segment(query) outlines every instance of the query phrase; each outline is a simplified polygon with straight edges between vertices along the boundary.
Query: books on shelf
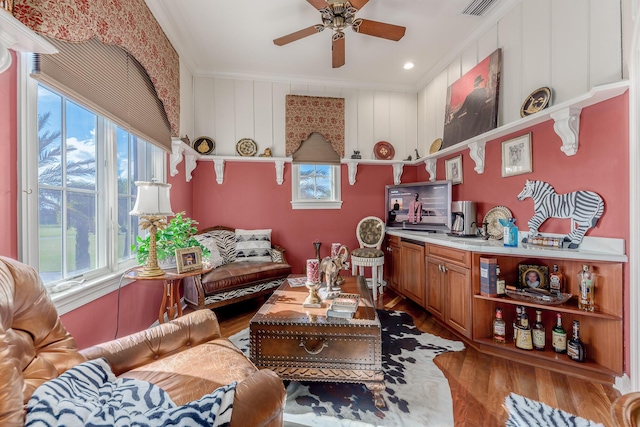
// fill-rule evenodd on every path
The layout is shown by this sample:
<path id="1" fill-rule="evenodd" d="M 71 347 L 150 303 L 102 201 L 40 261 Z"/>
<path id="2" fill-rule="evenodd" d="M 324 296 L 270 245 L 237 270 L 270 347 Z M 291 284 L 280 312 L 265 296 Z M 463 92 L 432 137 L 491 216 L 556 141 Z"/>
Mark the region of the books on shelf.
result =
<path id="1" fill-rule="evenodd" d="M 352 318 L 357 309 L 359 303 L 360 297 L 358 294 L 351 294 L 341 293 L 336 296 L 332 301 L 327 311 L 327 316 L 331 317 Z"/>

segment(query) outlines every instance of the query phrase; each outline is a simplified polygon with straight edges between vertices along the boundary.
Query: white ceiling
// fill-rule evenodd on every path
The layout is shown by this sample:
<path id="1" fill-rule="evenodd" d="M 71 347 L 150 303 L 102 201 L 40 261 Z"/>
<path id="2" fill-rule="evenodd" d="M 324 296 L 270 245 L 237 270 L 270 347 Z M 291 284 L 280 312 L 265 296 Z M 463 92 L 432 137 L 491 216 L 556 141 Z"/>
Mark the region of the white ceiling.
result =
<path id="1" fill-rule="evenodd" d="M 449 63 L 471 39 L 476 37 L 495 22 L 515 0 L 498 0 L 482 17 L 461 14 L 462 10 L 473 0 L 371 0 L 357 13 L 358 17 L 407 27 L 405 36 L 398 42 L 356 33 L 350 29 L 346 30 L 346 64 L 338 69 L 331 68 L 331 32 L 326 30 L 283 46 L 273 45 L 274 39 L 321 22 L 320 13 L 305 0 L 147 0 L 147 4 L 184 62 L 194 75 L 201 75 L 280 80 L 403 90 L 416 90 Z M 415 62 L 415 68 L 407 71 L 402 68 L 407 61 Z"/>

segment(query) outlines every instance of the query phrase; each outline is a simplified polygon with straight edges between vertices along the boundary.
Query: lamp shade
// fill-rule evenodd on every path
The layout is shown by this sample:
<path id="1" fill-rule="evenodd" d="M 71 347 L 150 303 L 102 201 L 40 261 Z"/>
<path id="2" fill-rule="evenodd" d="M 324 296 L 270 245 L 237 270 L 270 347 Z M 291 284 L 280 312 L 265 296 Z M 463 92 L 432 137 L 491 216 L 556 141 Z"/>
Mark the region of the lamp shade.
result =
<path id="1" fill-rule="evenodd" d="M 171 208 L 170 199 L 170 191 L 171 185 L 165 183 L 136 181 L 135 184 L 137 187 L 137 196 L 135 204 L 130 214 L 140 216 L 144 215 L 167 216 L 174 214 Z"/>

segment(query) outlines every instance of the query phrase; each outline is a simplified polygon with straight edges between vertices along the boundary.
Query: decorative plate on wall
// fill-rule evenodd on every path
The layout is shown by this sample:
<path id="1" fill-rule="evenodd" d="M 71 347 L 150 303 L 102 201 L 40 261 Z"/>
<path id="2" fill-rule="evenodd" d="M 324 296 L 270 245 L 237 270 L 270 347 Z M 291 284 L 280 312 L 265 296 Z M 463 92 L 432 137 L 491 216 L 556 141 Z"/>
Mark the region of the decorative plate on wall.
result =
<path id="1" fill-rule="evenodd" d="M 249 157 L 254 156 L 257 152 L 257 145 L 255 141 L 249 138 L 243 138 L 237 143 L 236 148 L 237 155 Z"/>
<path id="2" fill-rule="evenodd" d="M 437 139 L 433 141 L 431 145 L 429 150 L 429 154 L 433 154 L 440 150 L 440 149 L 442 146 L 442 140 L 441 138 L 437 138 Z"/>
<path id="3" fill-rule="evenodd" d="M 522 118 L 535 113 L 536 113 L 542 110 L 548 106 L 550 102 L 551 98 L 551 92 L 550 88 L 546 87 L 542 87 L 535 90 L 527 97 L 522 105 L 520 114 Z"/>
<path id="4" fill-rule="evenodd" d="M 514 217 L 511 212 L 506 206 L 496 206 L 489 210 L 485 216 L 483 222 L 488 223 L 487 228 L 488 235 L 490 239 L 498 240 L 503 238 L 504 231 L 504 227 L 500 223 L 499 219 L 509 219 Z"/>
<path id="5" fill-rule="evenodd" d="M 384 141 L 380 141 L 374 145 L 374 154 L 376 159 L 381 160 L 392 160 L 395 154 L 395 150 L 393 146 L 388 142 Z"/>
<path id="6" fill-rule="evenodd" d="M 192 144 L 193 149 L 200 154 L 205 155 L 211 154 L 215 148 L 215 142 L 212 138 L 205 136 L 197 137 Z"/>

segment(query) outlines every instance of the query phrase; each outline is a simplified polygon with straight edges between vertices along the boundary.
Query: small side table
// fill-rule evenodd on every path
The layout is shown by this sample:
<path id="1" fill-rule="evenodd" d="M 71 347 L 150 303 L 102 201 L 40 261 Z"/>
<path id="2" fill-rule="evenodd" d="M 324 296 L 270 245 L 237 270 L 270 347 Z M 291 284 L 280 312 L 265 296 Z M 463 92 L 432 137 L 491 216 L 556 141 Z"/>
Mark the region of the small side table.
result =
<path id="1" fill-rule="evenodd" d="M 132 270 L 125 275 L 125 278 L 132 280 L 156 280 L 154 281 L 162 280 L 164 284 L 164 288 L 163 297 L 159 311 L 159 323 L 165 323 L 165 313 L 169 321 L 182 316 L 182 307 L 180 301 L 179 287 L 183 278 L 204 274 L 212 270 L 212 268 L 204 268 L 200 270 L 190 271 L 178 274 L 176 269 L 170 269 L 163 271 L 166 274 L 152 277 L 140 276 L 139 274 L 143 267 L 141 266 Z"/>

